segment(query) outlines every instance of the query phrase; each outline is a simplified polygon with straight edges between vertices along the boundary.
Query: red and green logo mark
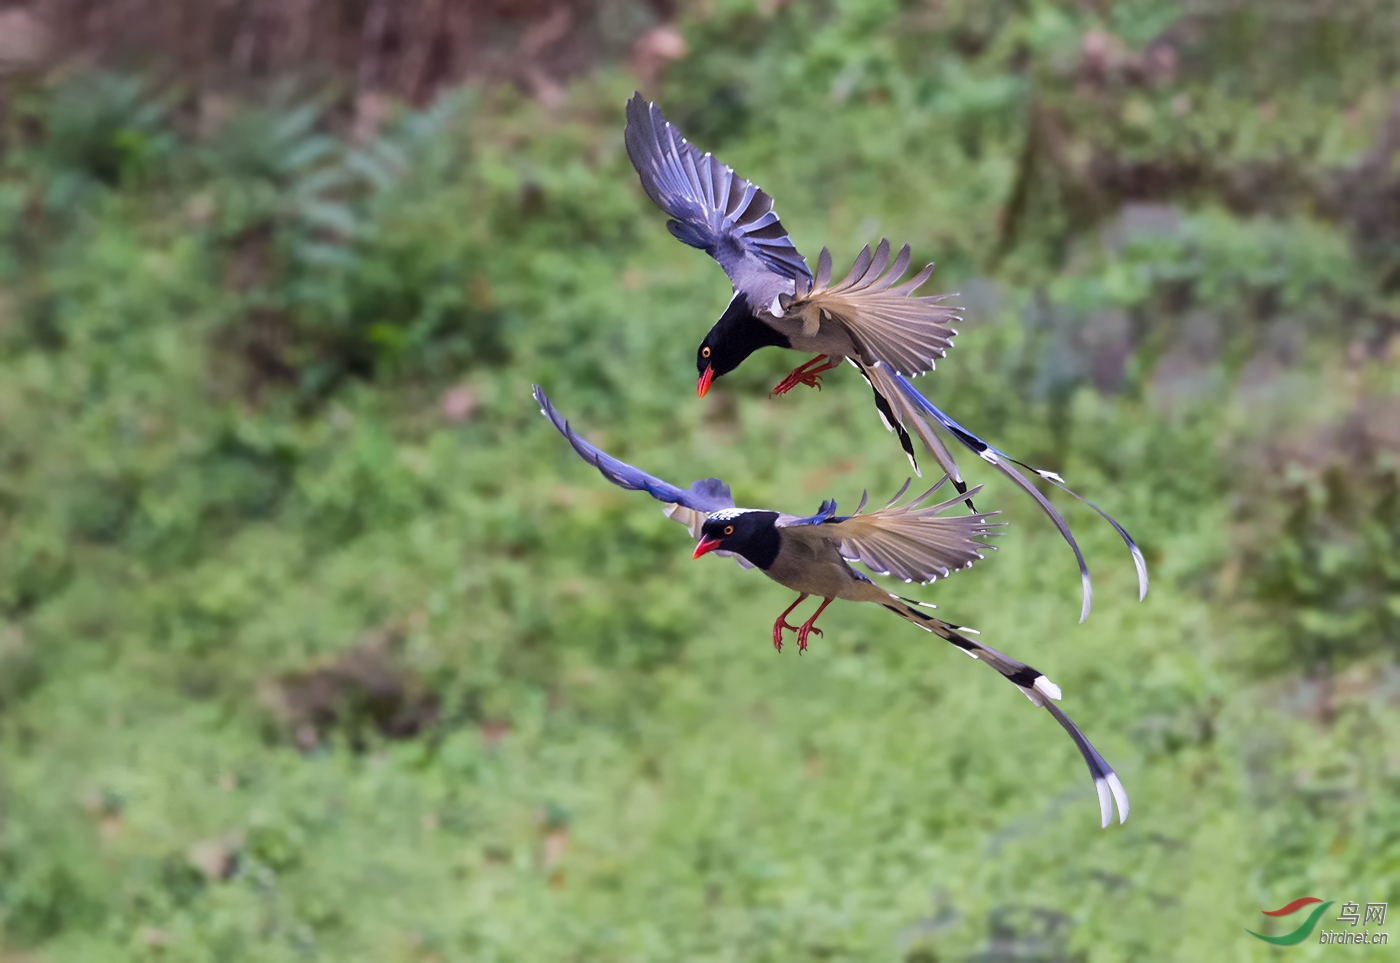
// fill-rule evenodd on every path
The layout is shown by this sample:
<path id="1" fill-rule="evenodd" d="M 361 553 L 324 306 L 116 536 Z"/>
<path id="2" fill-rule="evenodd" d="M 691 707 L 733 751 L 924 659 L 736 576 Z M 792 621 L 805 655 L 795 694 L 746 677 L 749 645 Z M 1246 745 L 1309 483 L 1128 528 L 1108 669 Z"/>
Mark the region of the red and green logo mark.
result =
<path id="1" fill-rule="evenodd" d="M 1314 907 L 1301 925 L 1291 932 L 1277 936 L 1268 936 L 1249 930 L 1245 930 L 1257 938 L 1268 943 L 1281 946 L 1290 946 L 1298 944 L 1309 937 L 1321 916 L 1334 901 L 1324 902 L 1318 898 L 1309 896 L 1296 899 L 1277 909 L 1263 911 L 1264 916 L 1281 917 L 1288 916 L 1311 904 L 1321 904 Z"/>

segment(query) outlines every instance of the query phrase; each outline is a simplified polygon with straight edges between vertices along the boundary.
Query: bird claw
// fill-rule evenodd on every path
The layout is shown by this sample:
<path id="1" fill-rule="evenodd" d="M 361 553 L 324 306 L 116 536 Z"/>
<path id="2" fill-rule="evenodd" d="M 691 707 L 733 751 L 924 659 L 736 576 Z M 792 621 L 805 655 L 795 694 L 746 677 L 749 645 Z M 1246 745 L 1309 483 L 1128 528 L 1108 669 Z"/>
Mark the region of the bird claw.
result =
<path id="1" fill-rule="evenodd" d="M 808 643 L 808 637 L 810 633 L 814 633 L 820 636 L 824 635 L 822 631 L 809 622 L 796 630 L 798 635 L 799 649 L 799 655 L 806 650 Z"/>
<path id="2" fill-rule="evenodd" d="M 783 395 L 799 385 L 814 387 L 820 390 L 822 378 L 820 374 L 793 371 L 770 391 L 770 397 Z"/>
<path id="3" fill-rule="evenodd" d="M 785 619 L 781 618 L 774 623 L 772 636 L 775 649 L 780 653 L 782 650 L 782 633 L 784 629 L 799 633 L 801 647 L 805 649 L 805 636 L 801 636 L 801 631 L 799 626 L 795 626 L 787 623 Z"/>

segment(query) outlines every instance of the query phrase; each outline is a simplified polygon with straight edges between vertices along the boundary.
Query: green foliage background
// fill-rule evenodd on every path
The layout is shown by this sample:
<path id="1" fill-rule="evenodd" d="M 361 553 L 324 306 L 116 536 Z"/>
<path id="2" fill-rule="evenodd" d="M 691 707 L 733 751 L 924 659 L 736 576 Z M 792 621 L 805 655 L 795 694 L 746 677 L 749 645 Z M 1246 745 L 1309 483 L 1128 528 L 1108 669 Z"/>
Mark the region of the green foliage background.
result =
<path id="1" fill-rule="evenodd" d="M 822 394 L 765 395 L 792 359 L 765 352 L 695 402 L 693 347 L 729 296 L 718 268 L 672 239 L 638 187 L 621 145 L 622 104 L 637 81 L 616 65 L 574 82 L 554 109 L 499 88 L 468 89 L 397 117 L 367 142 L 345 136 L 333 102 L 290 84 L 249 96 L 215 132 L 190 126 L 178 93 L 137 75 L 84 73 L 12 91 L 0 156 L 0 952 L 4 960 L 1260 960 L 1275 952 L 1242 931 L 1287 928 L 1258 914 L 1300 895 L 1400 903 L 1400 231 L 1400 33 L 1390 4 L 966 3 L 714 1 L 680 15 L 689 52 L 648 91 L 684 131 L 772 193 L 799 249 L 844 259 L 885 234 L 940 264 L 935 285 L 962 292 L 969 323 L 926 390 L 957 419 L 1028 462 L 1054 469 L 1126 524 L 1146 549 L 1154 585 L 1139 605 L 1126 552 L 1095 516 L 1062 498 L 1097 578 L 1094 614 L 1081 626 L 1072 556 L 1029 502 L 963 459 L 1012 527 L 990 562 L 926 593 L 948 617 L 1046 672 L 1132 794 L 1129 823 L 1101 831 L 1084 765 L 1058 728 L 987 670 L 873 608 L 833 607 L 809 653 L 773 653 L 767 629 L 787 594 L 719 559 L 691 562 L 683 536 L 646 498 L 614 490 L 535 415 L 533 381 L 600 446 L 677 481 L 723 476 L 741 502 L 798 511 L 896 489 L 906 469 L 858 381 L 835 371 Z"/>

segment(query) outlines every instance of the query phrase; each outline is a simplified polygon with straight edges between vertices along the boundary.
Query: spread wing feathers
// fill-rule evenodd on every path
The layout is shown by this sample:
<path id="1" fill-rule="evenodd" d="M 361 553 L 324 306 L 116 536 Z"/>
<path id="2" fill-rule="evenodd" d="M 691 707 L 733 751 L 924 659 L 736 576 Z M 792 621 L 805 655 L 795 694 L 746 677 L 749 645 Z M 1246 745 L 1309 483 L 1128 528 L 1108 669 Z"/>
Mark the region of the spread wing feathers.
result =
<path id="1" fill-rule="evenodd" d="M 916 607 L 919 603 L 893 596 L 884 607 L 920 627 L 935 634 L 961 649 L 970 656 L 989 665 L 1018 687 L 1034 705 L 1045 708 L 1066 731 L 1080 752 L 1093 778 L 1101 812 L 1101 827 L 1108 828 L 1116 803 L 1120 824 L 1126 821 L 1129 811 L 1129 798 L 1118 776 L 1072 721 L 1054 703 L 1062 698 L 1060 689 L 1038 670 L 966 636 L 977 632 L 967 628 L 952 625 L 922 611 Z"/>
<path id="2" fill-rule="evenodd" d="M 699 539 L 699 529 L 706 517 L 713 512 L 736 507 L 726 483 L 714 478 L 698 480 L 683 490 L 603 452 L 578 435 L 552 405 L 542 389 L 536 385 L 532 393 L 542 412 L 584 460 L 593 465 L 608 480 L 624 489 L 645 491 L 668 506 L 667 515 L 687 526 L 695 538 Z"/>
<path id="3" fill-rule="evenodd" d="M 775 306 L 788 318 L 801 317 L 805 334 L 813 337 L 824 319 L 841 325 L 860 349 L 865 363 L 882 362 L 894 371 L 912 376 L 933 369 L 938 359 L 944 358 L 957 331 L 950 325 L 961 318 L 958 307 L 940 303 L 951 295 L 917 296 L 913 293 L 929 279 L 935 266 L 930 264 L 904 283 L 899 283 L 910 263 L 909 245 L 904 246 L 891 264 L 889 242 L 882 239 L 873 255 L 868 246 L 864 247 L 847 276 L 836 285 L 830 285 L 831 257 L 825 248 L 819 258 L 817 275 L 812 285 L 797 284 L 797 296 L 778 295 Z"/>
<path id="4" fill-rule="evenodd" d="M 975 493 L 976 489 L 935 504 L 928 504 L 931 496 L 950 480 L 945 474 L 931 489 L 901 505 L 896 505 L 909 483 L 884 508 L 867 513 L 832 519 L 816 527 L 815 533 L 829 541 L 836 541 L 839 553 L 848 560 L 861 562 L 876 574 L 894 576 L 906 582 L 928 583 L 970 566 L 995 547 L 979 539 L 995 535 L 1003 523 L 987 521 L 997 513 L 948 515 L 941 514 Z"/>
<path id="5" fill-rule="evenodd" d="M 1033 498 L 1055 525 L 1074 553 L 1081 574 L 1082 594 L 1081 623 L 1090 613 L 1092 591 L 1091 580 L 1081 551 L 1064 520 L 1046 498 L 1016 466 L 1032 472 L 1091 508 L 1111 525 L 1129 549 L 1139 582 L 1139 599 L 1144 599 L 1148 586 L 1148 575 L 1145 560 L 1140 549 L 1124 527 L 1096 505 L 1069 489 L 1056 473 L 1034 468 L 991 446 L 964 428 L 923 397 L 904 376 L 895 375 L 894 380 L 898 387 L 897 393 L 909 407 L 931 418 L 961 443 L 995 468 Z"/>
<path id="6" fill-rule="evenodd" d="M 745 290 L 758 274 L 774 274 L 788 282 L 798 279 L 810 280 L 810 270 L 781 225 L 770 196 L 707 153 L 703 154 L 666 121 L 654 104 L 647 103 L 638 92 L 627 103 L 624 139 L 628 154 L 647 194 L 659 208 L 672 217 L 667 228 L 682 242 L 706 251 L 722 266 L 736 290 Z"/>

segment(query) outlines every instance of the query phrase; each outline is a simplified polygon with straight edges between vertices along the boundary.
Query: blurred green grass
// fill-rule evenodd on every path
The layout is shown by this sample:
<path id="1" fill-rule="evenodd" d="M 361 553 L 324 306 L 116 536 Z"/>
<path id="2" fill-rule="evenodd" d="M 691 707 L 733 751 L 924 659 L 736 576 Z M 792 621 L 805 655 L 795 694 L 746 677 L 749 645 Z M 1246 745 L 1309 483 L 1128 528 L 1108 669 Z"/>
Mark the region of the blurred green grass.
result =
<path id="1" fill-rule="evenodd" d="M 1025 499 L 962 461 L 1012 527 L 989 562 L 920 595 L 1061 685 L 1067 710 L 1120 772 L 1134 803 L 1129 823 L 1102 832 L 1082 762 L 1060 730 L 984 668 L 874 609 L 833 607 L 809 653 L 773 653 L 767 631 L 787 592 L 721 559 L 688 560 L 688 542 L 652 501 L 608 486 L 534 414 L 533 382 L 596 444 L 672 480 L 722 476 L 742 503 L 800 511 L 898 488 L 906 465 L 870 413 L 865 386 L 836 371 L 821 392 L 766 398 L 789 358 L 759 355 L 703 402 L 693 400 L 693 346 L 727 299 L 717 267 L 669 238 L 621 152 L 621 106 L 633 82 L 614 67 L 577 82 L 552 112 L 499 89 L 403 118 L 368 146 L 337 137 L 333 117 L 275 98 L 253 107 L 240 142 L 195 139 L 129 83 L 104 102 L 33 89 L 4 139 L 0 381 L 0 945 L 18 960 L 1261 959 L 1273 951 L 1242 931 L 1300 893 L 1367 902 L 1398 898 L 1396 449 L 1385 413 L 1395 397 L 1395 240 L 1361 216 L 1395 190 L 1394 166 L 1358 200 L 1340 202 L 1397 86 L 1381 8 L 1336 23 L 1356 47 L 1344 65 L 1321 53 L 1279 78 L 1288 43 L 1261 53 L 1253 21 L 1195 21 L 1172 3 L 1128 3 L 1103 19 L 1081 7 L 948 5 L 928 19 L 898 5 L 856 1 L 820 7 L 725 3 L 682 19 L 692 54 L 672 67 L 657 96 L 686 131 L 772 192 L 799 249 L 845 257 L 886 233 L 941 263 L 935 285 L 964 291 L 970 322 L 927 388 L 938 404 L 1004 449 L 1059 472 L 1126 524 L 1146 549 L 1154 585 L 1141 605 L 1123 546 L 1090 512 L 1064 501 L 1095 575 L 1095 613 L 1080 626 L 1072 556 Z M 1156 37 L 1181 52 L 1179 72 L 1140 79 L 1136 59 Z M 1094 30 L 1121 38 L 1120 60 L 1092 70 Z"/>

